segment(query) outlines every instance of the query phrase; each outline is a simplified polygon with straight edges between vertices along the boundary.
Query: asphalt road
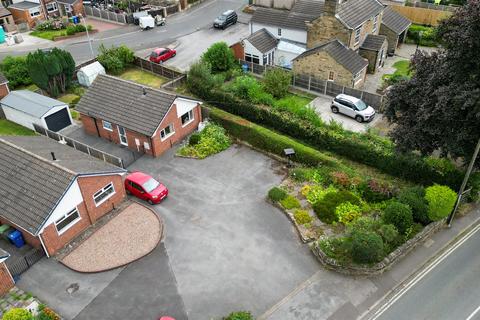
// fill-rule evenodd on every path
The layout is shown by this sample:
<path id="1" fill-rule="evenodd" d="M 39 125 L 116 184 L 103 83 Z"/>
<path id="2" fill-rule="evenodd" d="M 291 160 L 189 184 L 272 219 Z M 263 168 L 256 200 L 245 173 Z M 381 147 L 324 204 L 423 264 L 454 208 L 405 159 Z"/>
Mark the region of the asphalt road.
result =
<path id="1" fill-rule="evenodd" d="M 447 255 L 442 255 L 431 263 L 432 268 L 427 267 L 423 272 L 424 276 L 408 283 L 400 295 L 396 295 L 398 300 L 390 299 L 388 303 L 383 305 L 384 312 L 370 318 L 372 320 L 416 319 L 433 320 L 448 320 L 452 319 L 461 320 L 480 320 L 480 279 L 479 275 L 480 267 L 480 255 L 478 251 L 480 244 L 480 227 L 472 230 L 468 239 L 457 247 Z"/>
<path id="2" fill-rule="evenodd" d="M 163 27 L 159 27 L 146 31 L 141 31 L 138 26 L 129 26 L 121 29 L 111 30 L 96 34 L 93 37 L 92 46 L 95 53 L 98 53 L 98 47 L 102 44 L 108 47 L 114 45 L 119 45 L 124 44 L 135 51 L 139 50 L 168 44 L 173 42 L 177 38 L 190 34 L 201 29 L 205 29 L 210 28 L 214 19 L 221 13 L 229 9 L 234 9 L 238 11 L 243 5 L 247 3 L 245 0 L 209 0 L 194 8 L 177 14 L 167 18 L 167 24 Z M 51 42 L 50 46 L 57 46 L 70 52 L 78 64 L 91 58 L 92 56 L 88 42 L 85 38 L 79 39 L 78 38 L 56 43 Z M 23 55 L 38 48 L 30 48 L 26 49 L 6 52 L 0 52 L 0 60 L 9 55 Z M 198 39 L 199 43 L 203 40 Z"/>

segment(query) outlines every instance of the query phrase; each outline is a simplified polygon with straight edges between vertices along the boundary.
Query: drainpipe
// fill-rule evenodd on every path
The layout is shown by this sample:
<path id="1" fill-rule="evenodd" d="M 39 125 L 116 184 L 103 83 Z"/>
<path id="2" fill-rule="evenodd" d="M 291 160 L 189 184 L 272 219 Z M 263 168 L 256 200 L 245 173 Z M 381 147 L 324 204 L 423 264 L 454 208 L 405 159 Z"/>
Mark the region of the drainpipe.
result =
<path id="1" fill-rule="evenodd" d="M 40 240 L 42 246 L 46 254 L 47 258 L 51 258 L 50 257 L 49 253 L 43 241 L 42 236 L 43 232 L 42 234 L 39 234 L 38 237 Z"/>
<path id="2" fill-rule="evenodd" d="M 155 151 L 152 137 L 149 137 L 150 148 L 152 152 L 152 154 L 155 158 Z"/>
<path id="3" fill-rule="evenodd" d="M 97 133 L 98 137 L 101 137 L 98 126 L 97 121 L 97 119 L 93 117 L 91 118 L 94 120 L 95 126 Z"/>

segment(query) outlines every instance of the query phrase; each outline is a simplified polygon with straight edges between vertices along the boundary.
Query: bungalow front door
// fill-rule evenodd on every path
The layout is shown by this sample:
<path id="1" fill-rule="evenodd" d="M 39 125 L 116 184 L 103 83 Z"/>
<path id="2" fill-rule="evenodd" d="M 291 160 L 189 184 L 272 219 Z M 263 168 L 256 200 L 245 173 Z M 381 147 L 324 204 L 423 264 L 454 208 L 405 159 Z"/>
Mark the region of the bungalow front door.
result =
<path id="1" fill-rule="evenodd" d="M 120 142 L 120 144 L 127 146 L 128 146 L 128 143 L 125 129 L 123 127 L 119 126 L 118 127 L 118 131 Z"/>

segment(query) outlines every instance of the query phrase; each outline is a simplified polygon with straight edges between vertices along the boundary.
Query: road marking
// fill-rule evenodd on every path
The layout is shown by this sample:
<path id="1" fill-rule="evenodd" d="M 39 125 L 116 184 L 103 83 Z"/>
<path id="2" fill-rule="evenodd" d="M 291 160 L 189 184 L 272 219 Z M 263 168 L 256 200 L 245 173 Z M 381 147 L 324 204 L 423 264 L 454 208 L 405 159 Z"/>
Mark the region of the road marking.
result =
<path id="1" fill-rule="evenodd" d="M 473 318 L 480 310 L 480 306 L 476 308 L 475 311 L 465 320 L 469 320 L 473 319 Z"/>
<path id="2" fill-rule="evenodd" d="M 396 293 L 383 305 L 378 309 L 370 320 L 376 320 L 394 304 L 398 300 L 406 293 L 416 284 L 421 280 L 431 271 L 439 264 L 444 260 L 459 247 L 475 234 L 476 232 L 480 230 L 480 224 L 478 224 L 452 246 L 445 251 L 439 256 L 407 283 Z M 380 300 L 371 307 L 370 310 L 380 304 L 384 300 Z M 366 314 L 364 314 L 358 319 L 362 319 Z M 476 309 L 474 313 L 480 311 Z"/>

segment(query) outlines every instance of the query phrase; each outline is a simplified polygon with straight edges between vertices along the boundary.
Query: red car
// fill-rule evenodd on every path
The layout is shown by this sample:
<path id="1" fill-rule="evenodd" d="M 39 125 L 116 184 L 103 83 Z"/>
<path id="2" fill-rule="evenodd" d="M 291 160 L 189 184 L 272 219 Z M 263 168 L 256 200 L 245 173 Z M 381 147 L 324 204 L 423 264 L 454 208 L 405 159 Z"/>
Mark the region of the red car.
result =
<path id="1" fill-rule="evenodd" d="M 173 57 L 175 57 L 176 53 L 176 50 L 167 48 L 158 48 L 154 50 L 153 50 L 151 54 L 150 55 L 150 61 L 156 63 L 161 63 Z"/>
<path id="2" fill-rule="evenodd" d="M 144 173 L 140 172 L 133 172 L 126 177 L 125 184 L 125 189 L 127 194 L 131 194 L 141 199 L 145 200 L 151 204 L 156 204 L 163 200 L 168 194 L 168 189 L 162 184 L 150 176 Z"/>

